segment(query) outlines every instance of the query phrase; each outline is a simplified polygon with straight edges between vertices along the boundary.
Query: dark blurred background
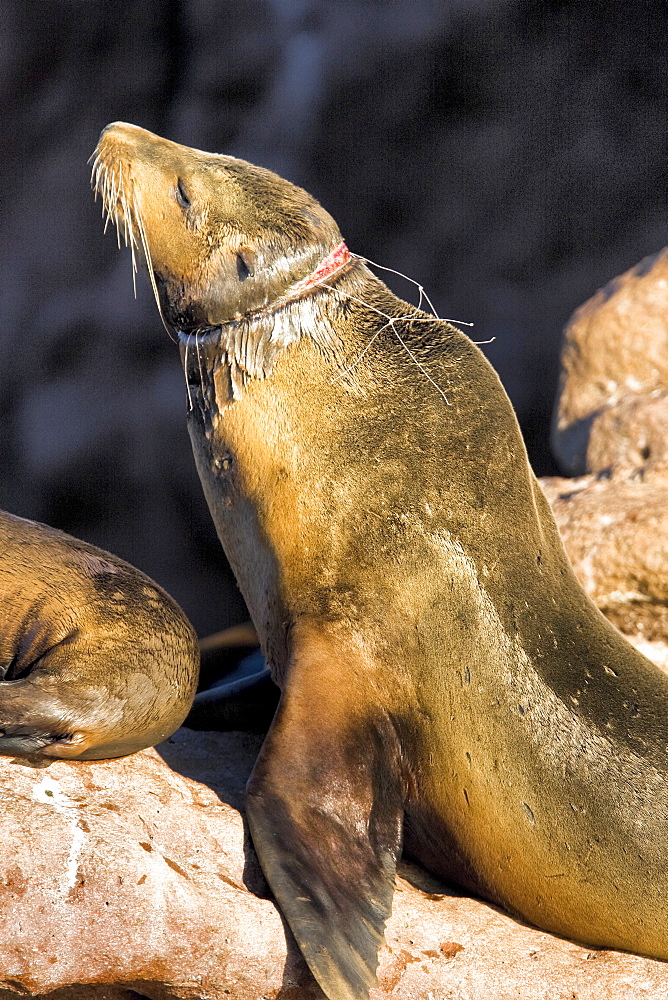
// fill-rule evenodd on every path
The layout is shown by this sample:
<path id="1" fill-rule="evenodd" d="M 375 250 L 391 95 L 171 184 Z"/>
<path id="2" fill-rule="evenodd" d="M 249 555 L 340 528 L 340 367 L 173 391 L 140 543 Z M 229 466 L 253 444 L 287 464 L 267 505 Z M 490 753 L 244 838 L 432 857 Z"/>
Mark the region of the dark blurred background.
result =
<path id="1" fill-rule="evenodd" d="M 0 507 L 45 521 L 109 549 L 140 566 L 175 595 L 202 634 L 243 618 L 243 607 L 222 557 L 197 480 L 185 426 L 185 394 L 177 350 L 167 338 L 143 281 L 133 301 L 129 254 L 117 252 L 114 234 L 103 235 L 99 204 L 92 203 L 87 162 L 102 127 L 116 118 L 133 122 L 184 144 L 240 156 L 271 168 L 311 191 L 334 214 L 351 249 L 423 282 L 441 316 L 474 323 L 473 340 L 496 339 L 483 348 L 498 370 L 518 413 L 537 473 L 554 472 L 546 441 L 556 385 L 561 328 L 572 310 L 607 280 L 666 244 L 667 10 L 665 2 L 592 4 L 490 0 L 319 0 L 40 0 L 0 0 L 0 197 L 1 257 Z M 407 298 L 410 287 L 397 280 L 393 288 Z"/>

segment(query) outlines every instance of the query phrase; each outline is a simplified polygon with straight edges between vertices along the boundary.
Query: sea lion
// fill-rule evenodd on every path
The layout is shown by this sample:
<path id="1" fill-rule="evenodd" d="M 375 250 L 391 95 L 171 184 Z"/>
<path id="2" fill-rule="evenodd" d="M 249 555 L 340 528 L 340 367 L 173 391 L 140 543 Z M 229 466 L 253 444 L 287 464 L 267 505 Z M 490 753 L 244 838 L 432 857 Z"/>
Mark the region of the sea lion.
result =
<path id="1" fill-rule="evenodd" d="M 268 171 L 231 157 L 191 150 L 124 123 L 105 128 L 93 157 L 93 177 L 105 207 L 147 267 L 164 321 L 178 337 L 188 384 L 188 424 L 200 477 L 218 532 L 242 591 L 282 698 L 247 787 L 247 818 L 264 873 L 312 971 L 330 1000 L 360 1000 L 372 986 L 401 846 L 426 867 L 545 929 L 587 943 L 668 959 L 668 677 L 628 645 L 588 599 L 571 570 L 548 505 L 532 473 L 514 412 L 496 374 L 477 347 L 458 329 L 397 299 L 345 245 L 333 219 L 306 193 Z"/>
<path id="2" fill-rule="evenodd" d="M 119 558 L 47 526 L 0 511 L 0 754 L 88 760 L 123 756 L 162 741 L 181 724 L 189 710 L 197 684 L 199 657 L 195 633 L 178 605 L 150 579 Z"/>

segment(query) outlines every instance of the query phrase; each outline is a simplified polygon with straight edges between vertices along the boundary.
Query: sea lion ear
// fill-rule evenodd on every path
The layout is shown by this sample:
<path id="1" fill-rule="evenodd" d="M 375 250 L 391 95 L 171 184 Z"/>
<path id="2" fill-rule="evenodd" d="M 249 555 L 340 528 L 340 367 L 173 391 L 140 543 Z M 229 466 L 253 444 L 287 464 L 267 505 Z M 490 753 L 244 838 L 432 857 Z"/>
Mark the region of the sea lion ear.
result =
<path id="1" fill-rule="evenodd" d="M 274 722 L 260 753 L 247 789 L 247 815 L 254 844 L 267 880 L 311 970 L 329 1000 L 362 1000 L 376 981 L 377 953 L 384 940 L 384 926 L 391 909 L 396 863 L 401 847 L 404 805 L 397 735 L 389 719 L 381 715 L 373 722 L 341 720 L 340 704 L 333 707 L 324 703 L 322 684 L 308 692 L 303 676 L 293 697 L 292 676 L 285 689 Z M 340 696 L 340 686 L 331 692 L 332 702 Z"/>
<path id="2" fill-rule="evenodd" d="M 237 273 L 240 281 L 244 281 L 249 277 L 253 277 L 255 274 L 257 255 L 255 250 L 251 247 L 247 246 L 240 246 L 236 252 Z"/>

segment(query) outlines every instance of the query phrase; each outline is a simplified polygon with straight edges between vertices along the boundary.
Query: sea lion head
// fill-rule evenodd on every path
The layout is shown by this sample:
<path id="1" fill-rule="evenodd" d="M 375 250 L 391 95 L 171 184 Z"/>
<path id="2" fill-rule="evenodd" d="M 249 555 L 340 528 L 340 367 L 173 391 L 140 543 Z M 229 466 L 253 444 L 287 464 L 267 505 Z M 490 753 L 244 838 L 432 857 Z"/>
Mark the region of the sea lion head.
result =
<path id="1" fill-rule="evenodd" d="M 139 127 L 117 121 L 104 129 L 92 158 L 95 189 L 101 193 L 105 211 L 146 268 L 163 317 L 172 328 L 183 332 L 203 331 L 259 311 L 290 296 L 290 289 L 304 281 L 342 240 L 334 219 L 306 192 L 268 170 L 231 156 L 211 154 L 171 142 Z"/>

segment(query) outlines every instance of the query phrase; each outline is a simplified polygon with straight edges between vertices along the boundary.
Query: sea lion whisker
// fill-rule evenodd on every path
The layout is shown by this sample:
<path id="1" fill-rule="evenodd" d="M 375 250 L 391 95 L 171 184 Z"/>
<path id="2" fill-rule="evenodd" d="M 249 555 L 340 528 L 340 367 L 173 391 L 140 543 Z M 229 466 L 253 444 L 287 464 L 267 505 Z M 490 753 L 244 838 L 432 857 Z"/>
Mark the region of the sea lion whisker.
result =
<path id="1" fill-rule="evenodd" d="M 125 219 L 124 203 L 125 195 L 125 186 L 123 183 L 123 163 L 118 163 L 118 189 L 116 195 L 116 239 L 119 251 L 121 248 L 121 225 L 118 216 L 118 212 L 119 204 L 123 217 L 123 232 L 125 233 L 127 226 Z M 127 237 L 125 237 L 125 244 L 127 247 Z"/>
<path id="2" fill-rule="evenodd" d="M 195 333 L 195 347 L 198 365 L 200 381 L 200 385 L 203 389 L 204 385 L 204 374 L 202 366 L 201 354 L 200 350 L 199 335 L 201 331 L 197 330 Z"/>
<path id="3" fill-rule="evenodd" d="M 120 177 L 120 200 L 123 219 L 123 226 L 125 246 L 131 246 L 131 257 L 133 288 L 134 296 L 136 300 L 136 266 L 134 244 L 134 234 L 132 226 L 132 212 L 128 201 L 125 182 L 123 177 L 122 164 L 119 165 Z"/>
<path id="4" fill-rule="evenodd" d="M 109 188 L 109 200 L 110 212 L 113 208 L 116 200 L 116 176 L 114 172 L 108 172 Z"/>
<path id="5" fill-rule="evenodd" d="M 103 170 L 102 179 L 102 190 L 103 216 L 105 220 L 104 230 L 104 234 L 106 234 L 109 224 L 112 220 L 111 215 L 111 204 L 110 181 L 109 172 L 105 165 Z"/>
<path id="6" fill-rule="evenodd" d="M 116 232 L 118 249 L 120 250 L 121 246 L 120 237 L 120 229 L 118 215 L 118 205 L 120 194 L 119 179 L 114 171 L 111 176 L 110 183 L 110 214 L 113 214 L 113 221 Z"/>
<path id="7" fill-rule="evenodd" d="M 190 385 L 188 380 L 187 371 L 188 354 L 192 333 L 188 332 L 184 353 L 183 370 L 187 391 L 188 405 L 188 409 L 190 412 L 193 408 L 192 398 Z"/>
<path id="8" fill-rule="evenodd" d="M 117 243 L 120 248 L 119 202 L 123 217 L 125 243 L 131 247 L 133 287 L 133 291 L 136 299 L 136 278 L 137 268 L 135 248 L 141 246 L 146 261 L 149 278 L 161 321 L 171 340 L 176 342 L 165 320 L 154 275 L 148 241 L 142 219 L 134 195 L 131 204 L 128 200 L 121 164 L 119 164 L 119 178 L 103 163 L 97 164 L 101 169 L 96 178 L 96 184 L 102 174 L 101 190 L 103 203 L 103 214 L 105 218 L 104 233 L 106 233 L 110 220 L 114 223 L 117 234 Z M 136 222 L 139 238 L 135 234 L 132 221 L 133 215 Z"/>
<path id="9" fill-rule="evenodd" d="M 99 185 L 99 178 L 101 166 L 100 158 L 99 154 L 92 155 L 87 162 L 91 164 L 91 178 L 90 182 L 94 192 L 94 200 L 97 200 L 98 189 Z"/>
<path id="10" fill-rule="evenodd" d="M 133 242 L 131 245 L 132 271 L 133 292 L 133 296 L 136 300 L 137 296 L 137 284 L 136 280 L 137 274 L 137 266 L 136 262 L 135 247 Z"/>
<path id="11" fill-rule="evenodd" d="M 121 207 L 123 231 L 122 233 L 123 237 L 124 245 L 127 248 L 129 244 L 129 234 L 127 216 L 127 206 L 125 198 L 125 193 L 123 193 Z"/>
<path id="12" fill-rule="evenodd" d="M 137 226 L 140 236 L 149 278 L 158 310 L 161 321 L 169 337 L 175 343 L 179 343 L 173 336 L 169 327 L 165 320 L 155 279 L 150 250 L 143 220 L 135 201 L 135 211 Z"/>
<path id="13" fill-rule="evenodd" d="M 124 189 L 123 212 L 125 228 L 126 246 L 129 246 L 131 254 L 132 277 L 134 298 L 136 299 L 137 295 L 136 282 L 137 269 L 136 254 L 136 236 L 134 231 L 133 218 L 133 213 L 137 213 L 134 198 L 130 204 L 126 193 Z"/>
<path id="14" fill-rule="evenodd" d="M 134 298 L 137 299 L 137 287 L 136 283 L 137 271 L 136 248 L 136 241 L 134 231 L 132 226 L 132 222 L 130 222 L 130 242 L 131 260 L 132 272 L 133 290 Z"/>
<path id="15" fill-rule="evenodd" d="M 125 239 L 126 247 L 129 246 L 131 255 L 131 264 L 133 288 L 133 293 L 135 300 L 137 296 L 136 281 L 136 270 L 135 237 L 132 222 L 131 214 L 128 203 L 124 202 L 123 210 L 125 227 Z"/>

